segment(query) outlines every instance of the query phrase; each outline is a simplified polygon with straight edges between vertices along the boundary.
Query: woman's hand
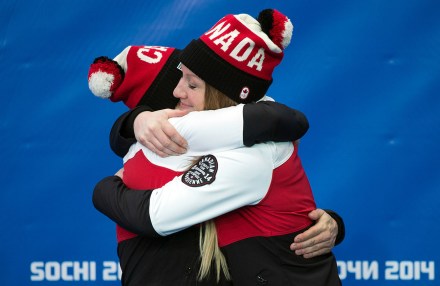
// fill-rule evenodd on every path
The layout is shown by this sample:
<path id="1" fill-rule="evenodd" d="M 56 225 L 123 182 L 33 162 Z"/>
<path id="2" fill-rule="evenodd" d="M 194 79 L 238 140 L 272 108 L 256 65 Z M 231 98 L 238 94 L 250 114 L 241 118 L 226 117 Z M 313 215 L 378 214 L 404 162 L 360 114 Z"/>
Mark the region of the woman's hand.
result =
<path id="1" fill-rule="evenodd" d="M 290 249 L 294 251 L 298 255 L 302 255 L 306 258 L 310 258 L 330 252 L 334 246 L 338 230 L 338 225 L 334 219 L 322 209 L 316 209 L 308 214 L 311 219 L 316 221 L 316 223 L 306 231 L 296 236 L 293 243 L 291 244 Z"/>
<path id="2" fill-rule="evenodd" d="M 184 154 L 187 149 L 187 142 L 176 130 L 169 122 L 168 119 L 172 117 L 178 117 L 186 115 L 189 112 L 178 110 L 169 109 L 159 110 L 160 111 L 150 112 L 146 111 L 139 114 L 136 118 L 133 126 L 136 140 L 153 152 L 162 157 L 166 157 L 172 155 L 177 155 Z"/>

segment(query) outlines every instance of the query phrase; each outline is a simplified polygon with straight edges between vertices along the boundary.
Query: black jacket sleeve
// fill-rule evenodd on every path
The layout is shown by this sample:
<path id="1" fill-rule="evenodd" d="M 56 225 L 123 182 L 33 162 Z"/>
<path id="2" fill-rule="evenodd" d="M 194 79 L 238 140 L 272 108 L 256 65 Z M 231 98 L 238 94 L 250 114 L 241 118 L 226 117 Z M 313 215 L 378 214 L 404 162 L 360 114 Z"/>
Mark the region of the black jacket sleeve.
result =
<path id="1" fill-rule="evenodd" d="M 101 180 L 95 187 L 92 200 L 95 208 L 99 211 L 124 228 L 134 233 L 151 237 L 161 237 L 154 229 L 152 225 L 149 213 L 150 198 L 152 193 L 150 190 L 140 191 L 134 191 L 126 187 L 121 178 L 114 176 L 110 176 Z"/>
<path id="2" fill-rule="evenodd" d="M 283 104 L 271 101 L 261 101 L 257 103 L 245 104 L 243 112 L 244 123 L 243 130 L 243 141 L 245 146 L 251 146 L 257 143 L 272 141 L 277 142 L 295 141 L 301 138 L 307 131 L 309 127 L 308 121 L 304 114 Z"/>
<path id="3" fill-rule="evenodd" d="M 95 187 L 92 200 L 95 208 L 119 225 L 132 232 L 142 235 L 152 237 L 161 237 L 155 230 L 152 224 L 149 213 L 150 199 L 153 190 L 133 190 L 128 188 L 118 176 L 110 176 L 101 180 Z M 334 219 L 338 225 L 338 233 L 336 238 L 335 245 L 341 244 L 345 237 L 345 225 L 341 216 L 334 211 L 326 209 L 325 211 Z"/>
<path id="4" fill-rule="evenodd" d="M 279 142 L 294 141 L 301 138 L 307 131 L 309 127 L 308 121 L 304 114 L 283 104 L 271 101 L 261 101 L 257 103 L 245 104 L 243 111 L 243 119 L 244 123 L 243 130 L 243 141 L 245 146 L 251 146 L 258 143 L 272 141 Z M 125 113 L 119 117 L 112 127 L 110 135 L 110 144 L 111 148 L 119 157 L 124 157 L 131 145 L 136 142 L 134 134 L 133 125 L 135 119 L 138 114 L 144 111 L 153 111 L 147 106 L 139 106 L 132 110 Z"/>
<path id="5" fill-rule="evenodd" d="M 345 236 L 345 225 L 343 220 L 341 216 L 332 210 L 330 210 L 326 209 L 325 211 L 335 220 L 338 225 L 338 233 L 336 238 L 335 245 L 337 245 L 341 243 L 344 240 Z"/>

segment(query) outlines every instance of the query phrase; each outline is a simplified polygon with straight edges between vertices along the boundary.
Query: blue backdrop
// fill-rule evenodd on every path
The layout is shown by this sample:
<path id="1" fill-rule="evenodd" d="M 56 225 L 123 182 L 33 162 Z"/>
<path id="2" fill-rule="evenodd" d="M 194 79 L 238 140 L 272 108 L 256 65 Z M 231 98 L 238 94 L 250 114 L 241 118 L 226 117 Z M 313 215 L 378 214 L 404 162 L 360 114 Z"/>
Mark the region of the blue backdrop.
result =
<path id="1" fill-rule="evenodd" d="M 162 45 L 183 48 L 190 39 L 198 37 L 224 15 L 244 12 L 255 15 L 264 8 L 276 8 L 290 16 L 295 27 L 292 43 L 286 50 L 285 58 L 274 74 L 275 81 L 268 94 L 277 100 L 304 111 L 312 126 L 302 141 L 301 156 L 320 207 L 336 209 L 344 218 L 347 228 L 346 240 L 335 251 L 344 285 L 439 285 L 440 251 L 437 246 L 440 227 L 438 212 L 440 177 L 439 153 L 440 135 L 440 2 L 435 0 L 305 1 L 217 1 L 213 0 L 135 1 L 71 1 L 37 0 L 33 1 L 3 0 L 0 4 L 0 71 L 1 91 L 0 120 L 2 172 L 0 236 L 0 285 L 119 285 L 114 224 L 94 209 L 90 199 L 96 181 L 119 170 L 122 161 L 110 151 L 108 140 L 109 129 L 114 121 L 126 108 L 122 103 L 114 104 L 93 96 L 86 85 L 89 65 L 97 55 L 114 57 L 128 45 Z"/>

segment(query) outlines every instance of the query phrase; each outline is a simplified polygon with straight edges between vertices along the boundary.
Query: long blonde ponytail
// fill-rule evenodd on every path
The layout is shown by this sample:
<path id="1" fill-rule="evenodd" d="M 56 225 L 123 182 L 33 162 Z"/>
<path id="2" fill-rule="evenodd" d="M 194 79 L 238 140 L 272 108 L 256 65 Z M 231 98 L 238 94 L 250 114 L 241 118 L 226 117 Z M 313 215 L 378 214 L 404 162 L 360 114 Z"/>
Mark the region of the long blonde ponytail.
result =
<path id="1" fill-rule="evenodd" d="M 217 281 L 218 283 L 220 279 L 221 272 L 223 272 L 227 280 L 231 279 L 229 271 L 227 265 L 226 260 L 218 244 L 217 234 L 215 224 L 213 220 L 204 222 L 200 229 L 199 242 L 199 246 L 201 254 L 201 265 L 198 274 L 198 279 L 201 280 L 209 275 L 211 269 L 211 265 L 215 268 Z"/>

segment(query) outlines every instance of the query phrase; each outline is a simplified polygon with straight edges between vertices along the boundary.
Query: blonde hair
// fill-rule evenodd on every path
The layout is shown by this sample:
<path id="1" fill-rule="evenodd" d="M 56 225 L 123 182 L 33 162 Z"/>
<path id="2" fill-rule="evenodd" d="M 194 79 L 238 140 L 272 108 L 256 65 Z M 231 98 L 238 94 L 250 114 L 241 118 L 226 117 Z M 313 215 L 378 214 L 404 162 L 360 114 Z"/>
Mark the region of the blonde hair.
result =
<path id="1" fill-rule="evenodd" d="M 199 282 L 209 275 L 212 264 L 216 272 L 217 282 L 219 282 L 221 272 L 223 272 L 227 280 L 232 280 L 227 265 L 226 260 L 218 244 L 217 233 L 214 221 L 210 220 L 203 223 L 204 224 L 200 227 L 199 242 L 201 261 L 201 263 L 198 275 Z M 212 110 L 237 105 L 237 103 L 210 85 L 206 84 L 204 110 Z"/>

